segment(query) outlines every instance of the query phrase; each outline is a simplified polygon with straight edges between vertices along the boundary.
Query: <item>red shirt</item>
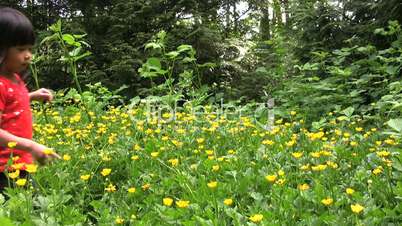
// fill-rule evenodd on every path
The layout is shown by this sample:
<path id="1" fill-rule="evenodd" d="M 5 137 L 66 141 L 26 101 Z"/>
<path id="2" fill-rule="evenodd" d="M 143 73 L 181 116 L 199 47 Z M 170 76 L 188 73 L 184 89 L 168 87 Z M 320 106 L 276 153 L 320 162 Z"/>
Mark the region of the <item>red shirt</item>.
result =
<path id="1" fill-rule="evenodd" d="M 32 115 L 30 107 L 30 102 L 29 93 L 24 82 L 19 75 L 15 74 L 16 82 L 14 82 L 3 76 L 0 76 L 0 110 L 2 113 L 1 117 L 0 128 L 16 136 L 29 139 L 32 139 L 33 132 L 32 127 Z M 15 149 L 12 150 L 7 147 L 0 147 L 0 171 L 3 171 L 12 152 L 14 157 L 18 156 L 14 163 L 15 164 L 21 163 L 30 164 L 33 162 L 33 157 L 29 152 Z M 26 168 L 24 167 L 20 169 Z"/>

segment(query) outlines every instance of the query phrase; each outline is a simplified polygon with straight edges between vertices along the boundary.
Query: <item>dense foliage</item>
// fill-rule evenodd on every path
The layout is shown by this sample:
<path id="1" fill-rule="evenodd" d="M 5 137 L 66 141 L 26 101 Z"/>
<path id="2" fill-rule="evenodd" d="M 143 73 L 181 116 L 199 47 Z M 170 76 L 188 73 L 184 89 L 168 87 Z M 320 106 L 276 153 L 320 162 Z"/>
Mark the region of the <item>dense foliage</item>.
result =
<path id="1" fill-rule="evenodd" d="M 29 165 L 33 182 L 19 178 L 19 170 L 7 172 L 12 189 L 6 191 L 8 200 L 0 199 L 0 224 L 47 225 L 74 225 L 109 224 L 144 225 L 163 223 L 175 225 L 282 225 L 320 225 L 324 224 L 365 225 L 400 224 L 402 220 L 401 191 L 402 160 L 400 150 L 402 127 L 402 87 L 400 82 L 402 62 L 402 3 L 398 0 L 243 0 L 173 1 L 159 0 L 150 1 L 124 0 L 90 1 L 56 0 L 16 1 L 0 0 L 0 5 L 18 8 L 29 16 L 38 32 L 38 39 L 28 81 L 32 88 L 46 86 L 58 92 L 52 105 L 35 104 L 35 139 L 53 148 L 63 156 L 63 160 L 41 167 Z"/>

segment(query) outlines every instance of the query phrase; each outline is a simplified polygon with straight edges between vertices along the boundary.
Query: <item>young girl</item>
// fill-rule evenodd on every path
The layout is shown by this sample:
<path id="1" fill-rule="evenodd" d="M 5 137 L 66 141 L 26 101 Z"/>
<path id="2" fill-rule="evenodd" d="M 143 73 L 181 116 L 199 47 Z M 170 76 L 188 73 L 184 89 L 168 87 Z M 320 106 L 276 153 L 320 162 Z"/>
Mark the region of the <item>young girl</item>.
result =
<path id="1" fill-rule="evenodd" d="M 30 101 L 34 100 L 45 101 L 51 101 L 53 97 L 51 92 L 46 89 L 42 89 L 29 93 L 19 73 L 27 69 L 31 61 L 32 55 L 31 50 L 35 41 L 35 37 L 32 25 L 25 15 L 18 11 L 10 8 L 0 8 L 0 172 L 4 171 L 8 163 L 11 155 L 13 165 L 19 165 L 20 175 L 26 175 L 24 164 L 32 164 L 35 160 L 42 162 L 49 158 L 61 158 L 55 153 L 46 154 L 47 147 L 32 140 L 32 116 L 30 108 Z M 0 189 L 4 188 L 6 179 L 4 173 L 0 173 Z M 8 171 L 17 170 L 12 167 L 7 167 Z"/>

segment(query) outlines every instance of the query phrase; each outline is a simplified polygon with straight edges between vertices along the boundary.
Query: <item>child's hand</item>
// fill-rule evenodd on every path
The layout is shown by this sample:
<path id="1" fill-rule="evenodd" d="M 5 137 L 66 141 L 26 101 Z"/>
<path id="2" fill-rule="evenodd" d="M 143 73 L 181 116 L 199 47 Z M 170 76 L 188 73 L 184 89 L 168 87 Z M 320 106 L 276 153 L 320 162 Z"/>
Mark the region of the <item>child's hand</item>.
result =
<path id="1" fill-rule="evenodd" d="M 56 158 L 59 159 L 61 158 L 57 153 L 45 146 L 37 143 L 33 142 L 33 144 L 31 147 L 31 153 L 35 160 L 42 164 L 44 164 L 45 163 L 47 159 L 52 159 Z"/>
<path id="2" fill-rule="evenodd" d="M 53 96 L 52 91 L 51 91 L 48 89 L 42 88 L 33 92 L 29 93 L 30 99 L 32 101 L 36 100 L 37 101 L 47 101 L 49 102 L 53 100 Z"/>

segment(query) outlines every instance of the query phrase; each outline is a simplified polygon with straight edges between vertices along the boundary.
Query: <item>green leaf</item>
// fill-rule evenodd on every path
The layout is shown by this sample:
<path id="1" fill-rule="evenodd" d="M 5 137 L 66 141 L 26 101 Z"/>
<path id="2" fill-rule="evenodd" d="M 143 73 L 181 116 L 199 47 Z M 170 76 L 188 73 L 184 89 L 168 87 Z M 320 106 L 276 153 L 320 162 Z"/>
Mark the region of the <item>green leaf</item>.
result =
<path id="1" fill-rule="evenodd" d="M 45 37 L 40 43 L 40 45 L 44 44 L 44 43 L 52 41 L 57 40 L 58 36 L 58 34 L 53 34 L 53 35 Z"/>
<path id="2" fill-rule="evenodd" d="M 179 52 L 183 52 L 192 50 L 194 48 L 190 45 L 179 45 L 181 46 L 177 47 L 177 49 Z"/>
<path id="3" fill-rule="evenodd" d="M 76 42 L 74 37 L 70 34 L 64 34 L 62 37 L 63 40 L 69 45 L 75 45 Z"/>
<path id="4" fill-rule="evenodd" d="M 10 219 L 5 217 L 0 217 L 0 225 L 5 226 L 14 226 L 14 225 Z"/>
<path id="5" fill-rule="evenodd" d="M 145 49 L 151 48 L 154 49 L 161 49 L 161 45 L 157 43 L 149 43 L 145 45 Z"/>
<path id="6" fill-rule="evenodd" d="M 354 112 L 355 109 L 353 107 L 349 107 L 345 109 L 342 111 L 343 114 L 350 118 Z"/>
<path id="7" fill-rule="evenodd" d="M 172 51 L 168 53 L 165 55 L 172 59 L 176 58 L 180 53 L 176 51 Z"/>
<path id="8" fill-rule="evenodd" d="M 76 48 L 73 50 L 69 52 L 69 56 L 74 57 L 78 56 L 78 55 L 80 52 L 82 48 L 81 47 L 77 47 L 79 48 Z"/>
<path id="9" fill-rule="evenodd" d="M 74 57 L 74 60 L 77 61 L 88 56 L 92 55 L 92 53 L 88 51 L 86 52 L 85 53 L 78 56 Z"/>
<path id="10" fill-rule="evenodd" d="M 394 129 L 395 130 L 399 132 L 402 132 L 402 119 L 400 118 L 396 119 L 392 119 L 387 122 L 387 125 Z"/>
<path id="11" fill-rule="evenodd" d="M 149 67 L 151 69 L 156 70 L 160 70 L 161 68 L 161 63 L 159 58 L 152 57 L 148 59 L 146 63 Z"/>

